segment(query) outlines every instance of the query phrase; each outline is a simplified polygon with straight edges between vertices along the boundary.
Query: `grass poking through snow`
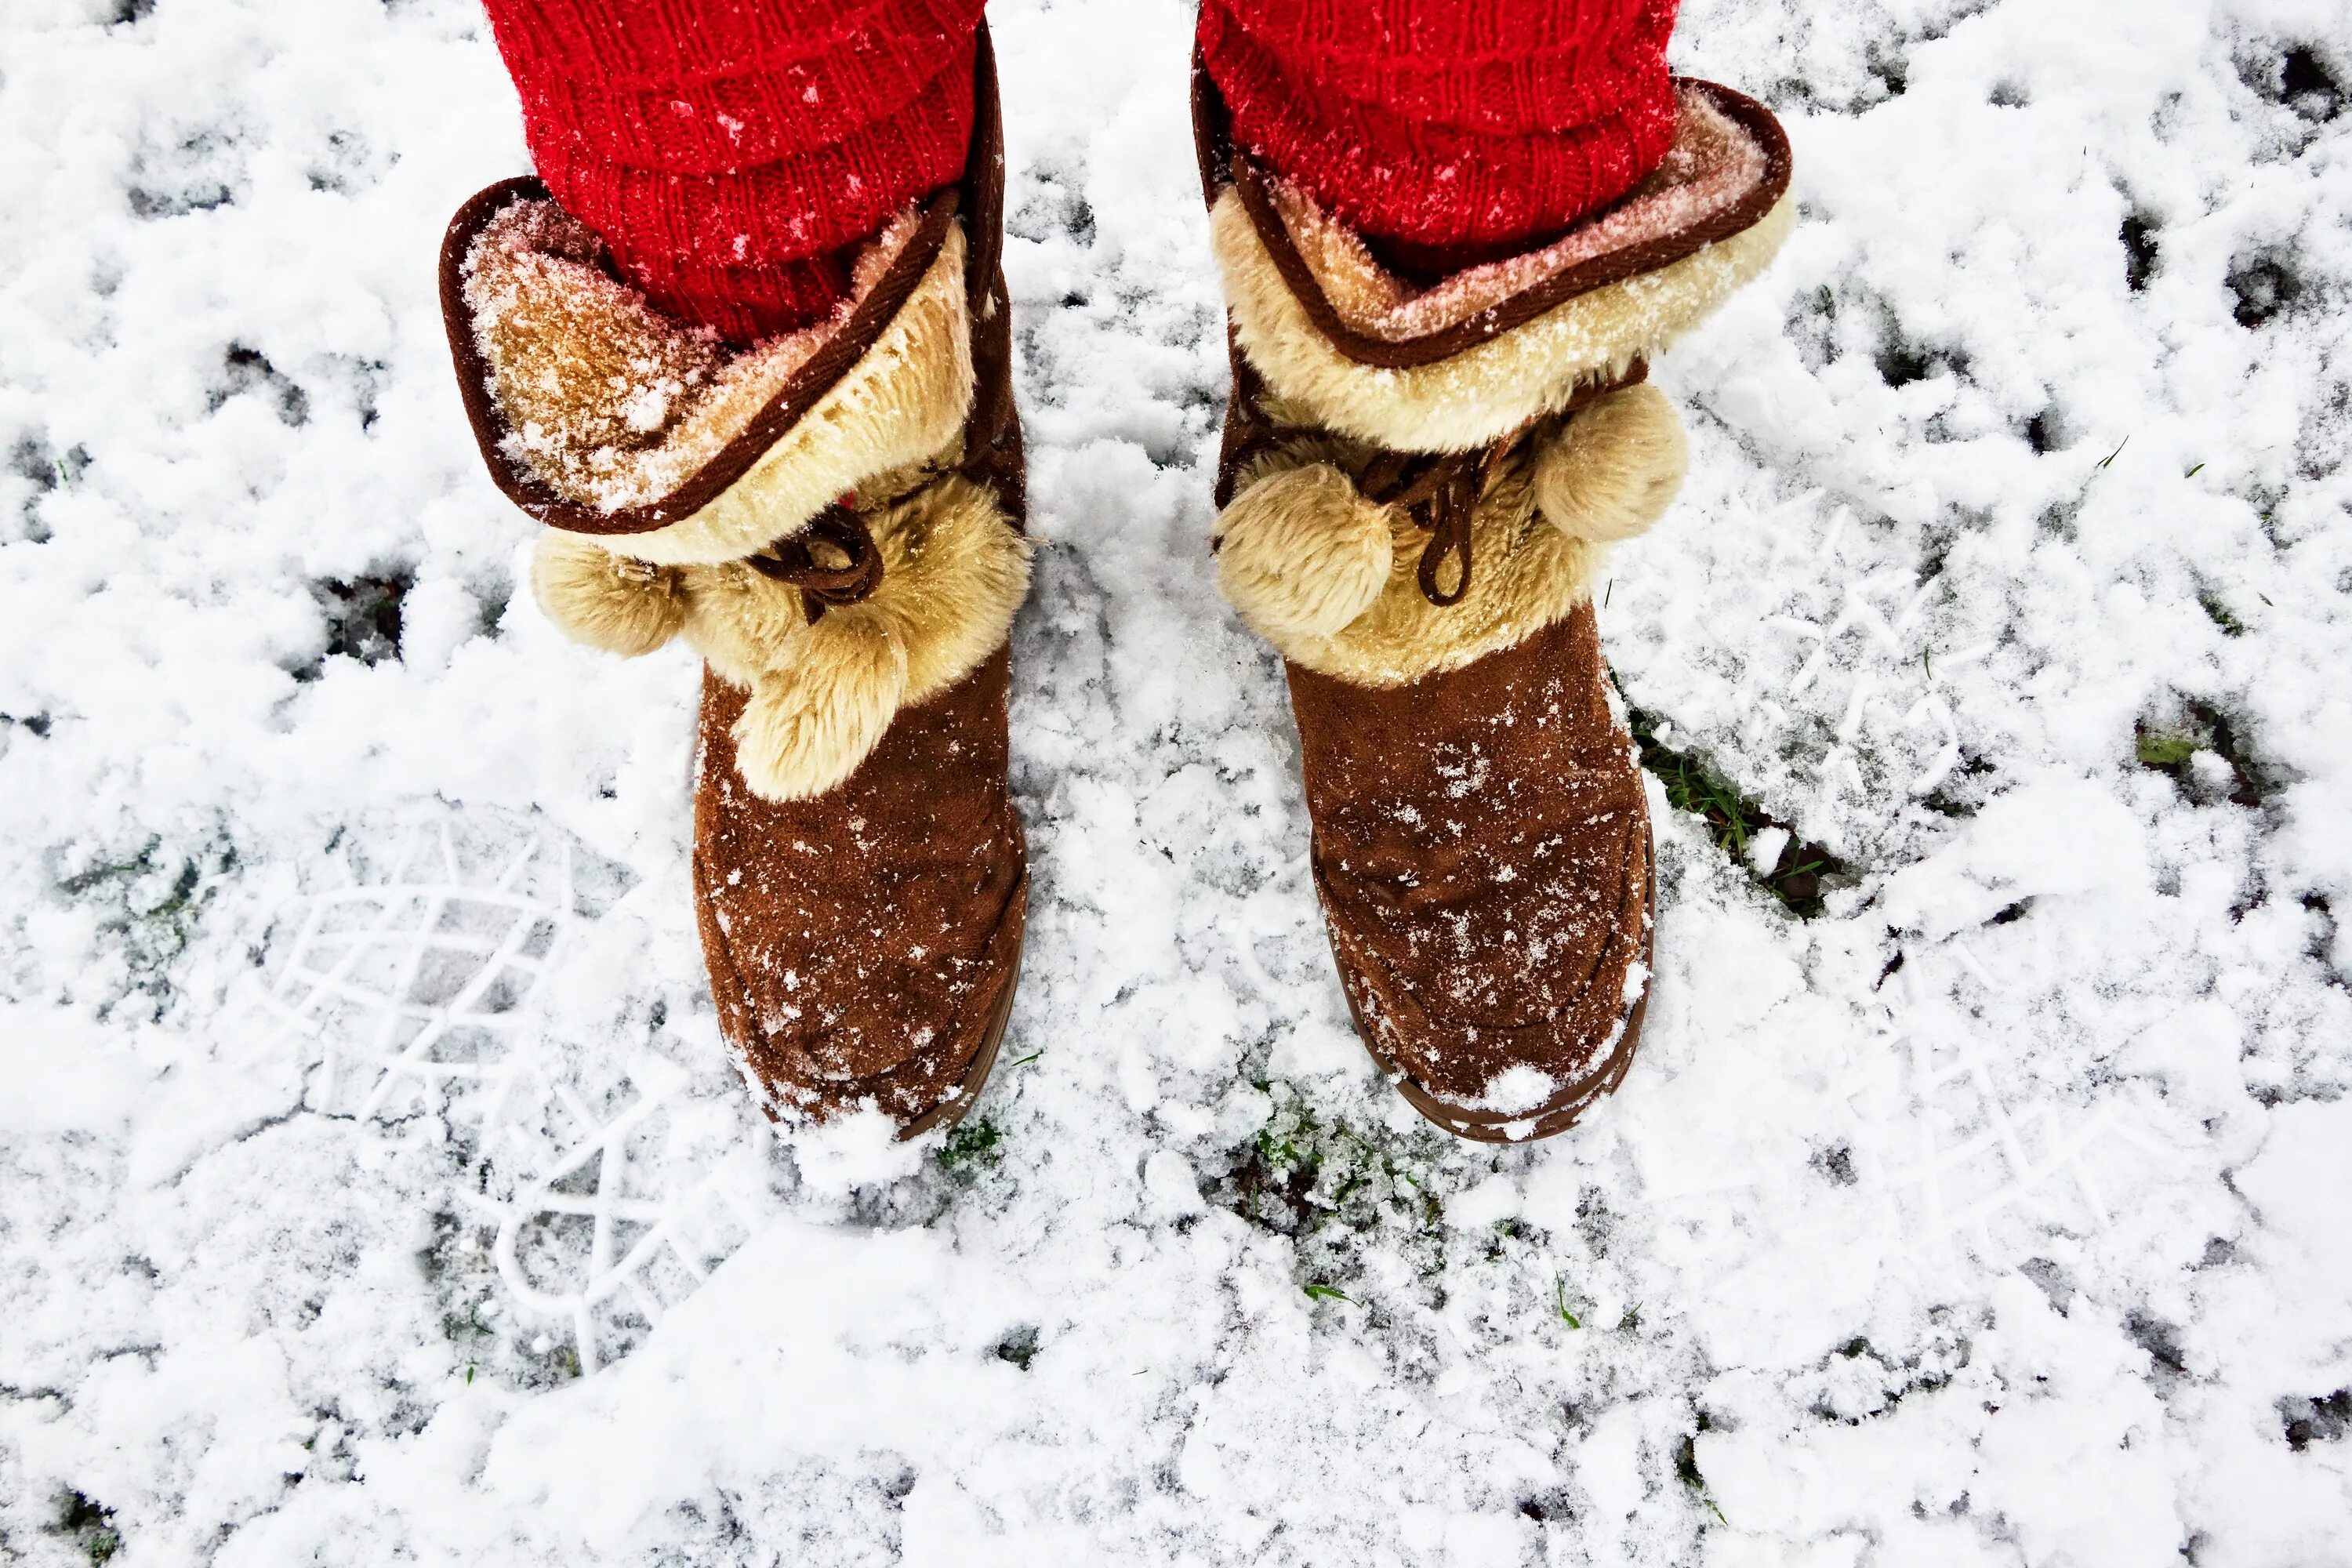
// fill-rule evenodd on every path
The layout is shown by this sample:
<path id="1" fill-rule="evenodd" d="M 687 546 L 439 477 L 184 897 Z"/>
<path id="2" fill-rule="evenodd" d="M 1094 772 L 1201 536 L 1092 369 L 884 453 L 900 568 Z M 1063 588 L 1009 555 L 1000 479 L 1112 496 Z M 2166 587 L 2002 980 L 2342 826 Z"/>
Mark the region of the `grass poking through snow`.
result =
<path id="1" fill-rule="evenodd" d="M 951 1174 L 962 1180 L 974 1179 L 981 1171 L 994 1166 L 1002 1158 L 1002 1130 L 992 1119 L 982 1117 L 959 1124 L 948 1133 L 936 1156 L 940 1165 Z"/>
<path id="2" fill-rule="evenodd" d="M 1675 750 L 1659 739 L 1659 718 L 1628 704 L 1625 712 L 1643 768 L 1657 776 L 1673 808 L 1701 816 L 1715 844 L 1800 919 L 1811 919 L 1823 912 L 1825 891 L 1852 878 L 1851 868 L 1820 845 L 1800 839 L 1793 830 L 1740 794 L 1704 762 L 1690 753 Z M 1786 837 L 1769 870 L 1758 868 L 1751 858 L 1750 842 L 1773 828 L 1781 829 Z"/>
<path id="3" fill-rule="evenodd" d="M 2186 701 L 2177 716 L 2159 721 L 2143 721 L 2135 732 L 2135 758 L 2141 767 L 2168 774 L 2192 800 L 2218 795 L 2241 806 L 2258 809 L 2263 799 L 2262 771 L 2227 716 L 2207 703 Z M 2195 759 L 2208 752 L 2227 766 L 2226 778 L 2213 773 L 2201 776 Z"/>

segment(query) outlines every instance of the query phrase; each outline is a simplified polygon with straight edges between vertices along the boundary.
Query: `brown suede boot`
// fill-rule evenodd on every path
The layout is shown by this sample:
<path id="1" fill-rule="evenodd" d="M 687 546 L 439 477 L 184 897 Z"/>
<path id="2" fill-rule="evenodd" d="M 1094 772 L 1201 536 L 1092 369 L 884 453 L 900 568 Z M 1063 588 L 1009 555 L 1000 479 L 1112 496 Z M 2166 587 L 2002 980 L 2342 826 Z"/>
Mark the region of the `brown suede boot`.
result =
<path id="1" fill-rule="evenodd" d="M 491 186 L 460 209 L 442 251 L 442 297 L 465 402 L 491 476 L 525 511 L 547 524 L 533 567 L 534 592 L 549 617 L 581 642 L 635 656 L 682 635 L 705 658 L 694 865 L 699 927 L 721 1028 L 770 1113 L 798 1123 L 877 1108 L 910 1136 L 959 1120 L 977 1098 L 1005 1030 L 1020 961 L 1027 886 L 1024 838 L 1006 790 L 1008 632 L 1028 583 L 1022 443 L 1010 385 L 1009 307 L 1000 269 L 1003 156 L 992 58 L 982 28 L 973 146 L 964 180 L 909 210 L 868 245 L 856 265 L 851 305 L 832 321 L 739 353 L 658 315 L 613 275 L 604 247 L 529 179 Z"/>
<path id="2" fill-rule="evenodd" d="M 1611 705 L 1589 592 L 1610 542 L 1642 532 L 1674 498 L 1686 455 L 1678 416 L 1645 378 L 1648 360 L 1765 266 L 1791 224 L 1789 146 L 1769 111 L 1710 83 L 1680 82 L 1677 139 L 1659 170 L 1616 205 L 1540 248 L 1419 284 L 1388 269 L 1367 244 L 1234 146 L 1213 82 L 1195 69 L 1196 138 L 1228 300 L 1234 380 L 1218 484 L 1220 585 L 1243 619 L 1285 655 L 1311 814 L 1315 879 L 1346 995 L 1369 1052 L 1416 1110 L 1464 1138 L 1514 1142 L 1562 1131 L 1620 1081 L 1630 1064 L 1648 994 L 1655 892 L 1645 794 L 1631 740 Z"/>

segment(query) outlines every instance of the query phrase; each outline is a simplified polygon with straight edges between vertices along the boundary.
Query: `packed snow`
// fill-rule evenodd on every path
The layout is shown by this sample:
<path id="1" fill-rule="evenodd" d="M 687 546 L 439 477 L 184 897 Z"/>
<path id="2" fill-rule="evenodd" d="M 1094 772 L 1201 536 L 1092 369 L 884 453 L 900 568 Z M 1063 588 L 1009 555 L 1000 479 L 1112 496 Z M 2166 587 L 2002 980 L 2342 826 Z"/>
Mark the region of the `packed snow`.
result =
<path id="1" fill-rule="evenodd" d="M 10 0 L 0 11 L 0 1559 L 38 1564 L 996 1563 L 2280 1565 L 2352 1563 L 2352 27 L 2338 0 L 1685 0 L 1675 63 L 1769 101 L 1796 145 L 1801 222 L 1775 269 L 1657 369 L 1696 444 L 1683 500 L 1609 573 L 1603 636 L 1626 697 L 1659 739 L 1784 826 L 1727 847 L 1654 785 L 1664 903 L 1644 1047 L 1622 1090 L 1566 1138 L 1496 1152 L 1422 1125 L 1355 1044 L 1319 927 L 1279 665 L 1220 605 L 1205 546 L 1225 350 L 1186 121 L 1189 8 L 1179 0 L 999 0 L 1020 394 L 1032 440 L 1037 585 L 1015 631 L 1014 773 L 1034 848 L 1033 930 L 1010 1037 L 974 1121 L 920 1148 L 865 1124 L 786 1144 L 748 1106 L 704 995 L 687 868 L 694 668 L 681 650 L 625 664 L 566 644 L 518 589 L 531 529 L 489 486 L 457 405 L 433 288 L 441 226 L 473 190 L 527 166 L 513 96 L 469 0 Z M 1765 886 L 1794 845 L 1838 862 L 1809 919 Z"/>

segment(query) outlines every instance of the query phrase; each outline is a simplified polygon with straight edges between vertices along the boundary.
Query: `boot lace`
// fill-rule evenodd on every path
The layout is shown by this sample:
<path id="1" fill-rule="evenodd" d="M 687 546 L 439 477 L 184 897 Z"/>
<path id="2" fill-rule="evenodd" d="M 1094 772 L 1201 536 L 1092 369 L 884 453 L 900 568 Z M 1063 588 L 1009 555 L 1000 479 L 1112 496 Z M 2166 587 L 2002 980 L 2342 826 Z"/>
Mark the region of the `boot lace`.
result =
<path id="1" fill-rule="evenodd" d="M 1525 443 L 1534 425 L 1532 421 L 1500 440 L 1466 452 L 1435 455 L 1385 452 L 1371 461 L 1358 482 L 1360 492 L 1373 503 L 1402 508 L 1428 536 L 1416 570 L 1416 584 L 1429 604 L 1449 608 L 1465 598 L 1472 583 L 1473 528 L 1478 504 L 1508 458 Z M 1440 588 L 1440 574 L 1449 556 L 1460 563 L 1451 589 Z"/>
<path id="2" fill-rule="evenodd" d="M 884 563 L 865 520 L 848 505 L 838 501 L 817 514 L 802 533 L 773 544 L 766 551 L 748 558 L 747 563 L 770 580 L 799 588 L 808 623 L 814 625 L 830 608 L 856 604 L 870 596 L 881 584 Z M 822 546 L 844 563 L 836 564 L 817 556 L 814 546 Z"/>

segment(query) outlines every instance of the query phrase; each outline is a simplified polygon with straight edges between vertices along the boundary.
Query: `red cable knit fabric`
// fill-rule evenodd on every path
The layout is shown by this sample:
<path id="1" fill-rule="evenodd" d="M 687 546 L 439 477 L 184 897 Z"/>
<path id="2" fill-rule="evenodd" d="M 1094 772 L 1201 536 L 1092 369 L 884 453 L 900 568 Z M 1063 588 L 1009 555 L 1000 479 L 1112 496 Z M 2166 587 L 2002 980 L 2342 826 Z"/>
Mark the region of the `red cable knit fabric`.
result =
<path id="1" fill-rule="evenodd" d="M 1444 264 L 1506 253 L 1559 231 L 1625 194 L 1663 160 L 1675 129 L 1675 101 L 1664 56 L 1677 0 L 1204 0 L 1199 24 L 1203 59 L 1232 110 L 1236 138 L 1350 225 L 1401 259 Z"/>
<path id="2" fill-rule="evenodd" d="M 621 272 L 666 311 L 748 343 L 822 319 L 845 293 L 847 254 L 908 203 L 961 175 L 971 125 L 974 36 L 983 0 L 484 0 L 495 35 L 519 91 L 537 170 L 561 205 L 607 240 Z"/>
<path id="3" fill-rule="evenodd" d="M 959 176 L 971 130 L 972 49 L 982 0 L 484 0 L 520 97 L 538 170 L 560 203 L 606 239 L 623 273 L 667 311 L 746 343 L 822 319 L 845 293 L 847 252 L 908 202 Z M 1677 0 L 1204 0 L 1199 27 L 1204 60 L 1232 109 L 1238 139 L 1405 265 L 1436 272 L 1553 233 L 1622 195 L 1661 160 L 1673 133 L 1674 102 L 1664 55 Z"/>

